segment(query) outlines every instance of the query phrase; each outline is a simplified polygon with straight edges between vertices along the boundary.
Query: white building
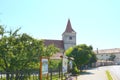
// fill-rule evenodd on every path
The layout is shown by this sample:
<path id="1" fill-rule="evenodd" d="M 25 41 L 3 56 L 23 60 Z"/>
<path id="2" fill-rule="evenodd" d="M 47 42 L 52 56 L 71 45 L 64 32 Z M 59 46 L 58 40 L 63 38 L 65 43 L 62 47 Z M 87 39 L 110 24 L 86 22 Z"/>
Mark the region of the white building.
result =
<path id="1" fill-rule="evenodd" d="M 110 57 L 111 55 L 115 55 L 115 57 L 113 61 L 113 63 L 118 64 L 120 64 L 120 48 L 115 48 L 111 49 L 107 49 L 97 50 L 95 52 L 98 59 L 98 61 L 103 62 L 105 62 L 110 61 Z"/>

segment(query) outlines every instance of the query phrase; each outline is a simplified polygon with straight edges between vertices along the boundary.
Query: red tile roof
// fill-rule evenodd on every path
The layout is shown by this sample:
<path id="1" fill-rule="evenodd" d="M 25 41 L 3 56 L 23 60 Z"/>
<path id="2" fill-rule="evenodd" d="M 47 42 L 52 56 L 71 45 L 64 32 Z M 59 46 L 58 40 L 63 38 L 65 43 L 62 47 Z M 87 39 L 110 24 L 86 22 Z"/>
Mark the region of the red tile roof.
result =
<path id="1" fill-rule="evenodd" d="M 70 19 L 68 19 L 68 23 L 67 24 L 66 29 L 63 34 L 66 32 L 69 33 L 75 32 L 72 28 L 71 24 Z"/>
<path id="2" fill-rule="evenodd" d="M 51 45 L 52 44 L 56 47 L 60 49 L 64 50 L 64 45 L 63 40 L 44 40 L 45 47 L 46 46 Z"/>

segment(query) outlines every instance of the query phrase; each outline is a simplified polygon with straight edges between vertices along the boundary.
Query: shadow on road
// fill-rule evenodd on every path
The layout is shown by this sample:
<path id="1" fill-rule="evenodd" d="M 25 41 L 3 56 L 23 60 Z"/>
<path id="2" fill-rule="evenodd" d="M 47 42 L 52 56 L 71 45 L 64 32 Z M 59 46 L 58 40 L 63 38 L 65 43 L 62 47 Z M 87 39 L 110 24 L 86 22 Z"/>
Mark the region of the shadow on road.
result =
<path id="1" fill-rule="evenodd" d="M 85 74 L 90 75 L 95 74 L 93 73 L 84 71 L 85 72 L 81 72 L 80 75 L 87 75 Z"/>

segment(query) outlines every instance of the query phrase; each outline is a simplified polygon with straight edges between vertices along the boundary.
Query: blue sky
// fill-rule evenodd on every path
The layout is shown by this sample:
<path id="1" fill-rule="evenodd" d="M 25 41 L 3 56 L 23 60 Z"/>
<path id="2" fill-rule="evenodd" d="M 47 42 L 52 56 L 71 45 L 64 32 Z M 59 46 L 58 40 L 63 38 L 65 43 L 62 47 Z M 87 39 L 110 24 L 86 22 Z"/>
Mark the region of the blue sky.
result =
<path id="1" fill-rule="evenodd" d="M 7 26 L 7 28 L 15 29 L 22 26 L 21 33 L 25 32 L 32 36 L 39 39 L 62 39 L 62 36 L 61 36 L 64 31 L 65 30 L 68 18 L 70 18 L 73 29 L 77 32 L 77 44 L 82 44 L 84 43 L 88 45 L 92 45 L 94 49 L 98 48 L 100 49 L 119 48 L 120 48 L 120 4 L 120 0 L 0 0 L 0 24 L 6 26 Z"/>

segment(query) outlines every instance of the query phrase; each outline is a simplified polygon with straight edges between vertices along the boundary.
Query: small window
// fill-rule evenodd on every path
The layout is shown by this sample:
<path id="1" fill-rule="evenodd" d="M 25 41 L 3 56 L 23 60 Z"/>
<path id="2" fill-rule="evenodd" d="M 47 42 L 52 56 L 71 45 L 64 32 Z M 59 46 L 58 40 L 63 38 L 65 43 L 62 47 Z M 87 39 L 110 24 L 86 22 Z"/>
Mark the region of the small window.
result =
<path id="1" fill-rule="evenodd" d="M 70 35 L 69 40 L 72 40 L 72 37 Z"/>

